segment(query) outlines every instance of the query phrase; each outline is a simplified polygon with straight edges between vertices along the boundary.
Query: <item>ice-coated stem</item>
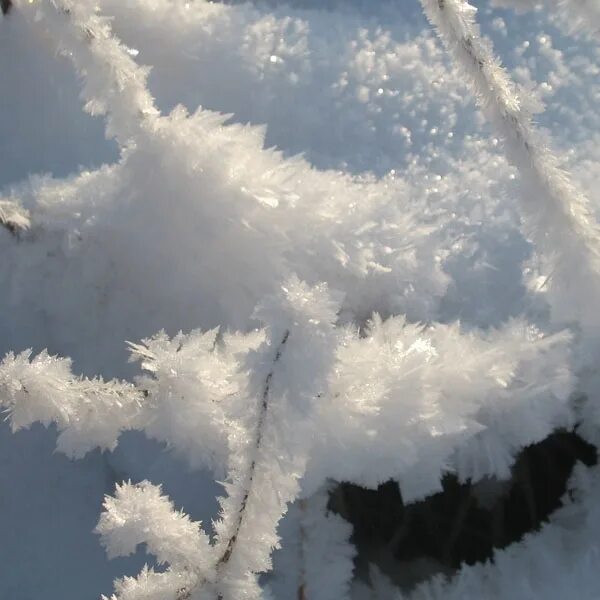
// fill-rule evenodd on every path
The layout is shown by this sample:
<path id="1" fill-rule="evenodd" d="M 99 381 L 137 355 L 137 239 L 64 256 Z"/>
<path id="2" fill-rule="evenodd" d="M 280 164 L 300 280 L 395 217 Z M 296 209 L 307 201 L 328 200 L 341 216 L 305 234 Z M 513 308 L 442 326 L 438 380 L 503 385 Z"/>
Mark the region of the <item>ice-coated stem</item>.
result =
<path id="1" fill-rule="evenodd" d="M 548 279 L 549 299 L 555 319 L 561 321 L 578 321 L 585 327 L 600 328 L 600 319 L 595 302 L 589 299 L 600 297 L 600 231 L 587 198 L 572 182 L 533 124 L 530 111 L 524 106 L 525 94 L 517 91 L 508 74 L 494 54 L 491 44 L 481 36 L 475 20 L 476 9 L 465 0 L 420 0 L 424 12 L 467 80 L 482 110 L 495 127 L 504 141 L 507 158 L 519 170 L 523 186 L 522 203 L 524 222 L 528 235 L 534 242 L 541 256 Z"/>

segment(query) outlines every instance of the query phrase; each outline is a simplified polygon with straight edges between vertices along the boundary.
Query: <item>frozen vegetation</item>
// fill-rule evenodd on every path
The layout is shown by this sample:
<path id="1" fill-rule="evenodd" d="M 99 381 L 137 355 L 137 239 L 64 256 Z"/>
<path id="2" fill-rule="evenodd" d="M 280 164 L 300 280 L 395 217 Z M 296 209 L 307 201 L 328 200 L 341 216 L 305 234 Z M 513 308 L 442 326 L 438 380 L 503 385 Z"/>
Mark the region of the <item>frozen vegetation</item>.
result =
<path id="1" fill-rule="evenodd" d="M 498 544 L 491 560 L 465 561 L 458 569 L 427 556 L 404 561 L 360 544 L 339 484 L 372 490 L 396 481 L 407 510 L 448 489 L 449 474 L 482 511 L 508 497 L 521 469 L 523 451 L 567 431 L 589 447 L 600 444 L 600 185 L 600 0 L 479 0 L 476 8 L 461 0 L 265 0 L 252 3 L 197 0 L 15 0 L 0 22 L 0 357 L 0 406 L 7 417 L 0 429 L 0 600 L 91 600 L 103 594 L 114 600 L 360 600 L 596 598 L 600 595 L 600 467 L 578 460 L 562 492 L 560 507 L 512 543 Z M 454 543 L 464 519 L 453 524 Z"/>

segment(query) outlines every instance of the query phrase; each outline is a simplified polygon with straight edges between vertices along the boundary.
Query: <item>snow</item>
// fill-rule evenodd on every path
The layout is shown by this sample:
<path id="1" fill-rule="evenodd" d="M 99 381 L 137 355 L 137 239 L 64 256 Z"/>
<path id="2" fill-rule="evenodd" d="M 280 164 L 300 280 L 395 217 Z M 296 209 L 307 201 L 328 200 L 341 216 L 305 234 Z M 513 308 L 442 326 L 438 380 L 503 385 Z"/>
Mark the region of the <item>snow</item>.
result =
<path id="1" fill-rule="evenodd" d="M 370 2 L 210 3 L 203 0 L 102 0 L 97 3 L 109 22 L 95 15 L 91 1 L 57 3 L 70 13 L 22 0 L 0 22 L 3 81 L 0 102 L 0 268 L 1 344 L 0 400 L 15 431 L 39 421 L 52 427 L 0 433 L 1 557 L 0 597 L 85 599 L 111 593 L 113 577 L 137 574 L 144 557 L 107 561 L 99 540 L 114 554 L 130 554 L 142 541 L 163 566 L 117 584 L 118 598 L 163 598 L 171 590 L 193 590 L 207 578 L 225 598 L 286 597 L 303 584 L 310 599 L 348 595 L 352 552 L 347 525 L 325 511 L 325 487 L 332 478 L 374 486 L 394 476 L 408 499 L 418 499 L 439 490 L 441 474 L 450 468 L 462 478 L 505 477 L 518 450 L 583 415 L 585 436 L 597 440 L 594 367 L 597 356 L 597 238 L 600 156 L 600 56 L 593 0 L 581 4 L 585 21 L 567 10 L 578 3 L 566 0 L 558 13 L 525 1 L 478 2 L 477 19 L 526 97 L 523 111 L 502 71 L 458 71 L 422 15 L 419 3 Z M 574 481 L 582 496 L 557 514 L 541 533 L 497 554 L 497 565 L 465 567 L 453 582 L 426 582 L 413 597 L 483 597 L 486 581 L 494 581 L 494 597 L 563 597 L 576 586 L 578 598 L 597 596 L 596 472 L 581 472 Z M 505 159 L 503 139 L 513 135 L 501 118 L 512 111 L 535 151 L 550 137 L 554 155 L 543 149 L 532 158 L 513 147 Z M 251 574 L 267 570 L 280 535 L 283 549 L 275 554 L 275 577 L 259 584 Z M 445 37 L 472 35 L 469 19 L 442 28 Z M 206 527 L 213 543 L 171 505 L 164 493 Z M 252 432 L 261 431 L 260 403 L 266 388 L 271 396 L 259 445 Z M 485 104 L 480 113 L 466 85 L 471 77 Z M 578 390 L 590 398 L 581 409 L 570 402 Z M 236 507 L 247 501 L 249 510 L 241 521 Z M 211 566 L 220 555 L 218 586 Z M 235 553 L 223 560 L 235 532 Z M 570 169 L 573 184 L 564 181 L 561 168 Z M 381 577 L 379 599 L 390 587 Z M 320 568 L 337 553 L 340 562 Z M 436 2 L 423 2 L 434 17 Z M 284 520 L 286 505 L 300 495 Z"/>

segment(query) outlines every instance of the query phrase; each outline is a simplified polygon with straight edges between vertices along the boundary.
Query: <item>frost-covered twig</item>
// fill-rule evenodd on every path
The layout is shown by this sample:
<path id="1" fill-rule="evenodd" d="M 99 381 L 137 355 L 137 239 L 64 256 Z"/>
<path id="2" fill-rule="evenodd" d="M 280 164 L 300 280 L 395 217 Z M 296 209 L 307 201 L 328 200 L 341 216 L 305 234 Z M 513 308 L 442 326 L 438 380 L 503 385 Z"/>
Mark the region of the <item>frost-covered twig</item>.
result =
<path id="1" fill-rule="evenodd" d="M 115 497 L 105 496 L 104 510 L 95 531 L 101 536 L 101 541 L 110 557 L 125 556 L 135 553 L 137 546 L 145 542 L 148 553 L 154 554 L 159 564 L 168 564 L 168 569 L 158 574 L 145 568 L 136 578 L 126 578 L 116 583 L 117 596 L 113 595 L 112 600 L 164 600 L 175 597 L 182 598 L 182 592 L 201 576 L 204 580 L 212 579 L 214 571 L 214 560 L 209 538 L 201 528 L 201 523 L 193 522 L 184 512 L 176 511 L 173 504 L 162 492 L 160 487 L 144 481 L 138 484 L 125 483 L 116 487 Z"/>
<path id="2" fill-rule="evenodd" d="M 403 318 L 376 319 L 362 337 L 356 329 L 336 326 L 339 303 L 323 284 L 312 287 L 292 277 L 277 296 L 266 299 L 257 312 L 267 331 L 224 335 L 215 347 L 216 330 L 168 337 L 163 333 L 132 347 L 149 376 L 137 378 L 137 385 L 73 377 L 69 361 L 42 354 L 30 361 L 30 353 L 7 357 L 0 366 L 0 397 L 15 429 L 37 421 L 57 423 L 60 431 L 59 449 L 78 457 L 95 446 L 113 448 L 122 429 L 141 428 L 159 440 L 169 442 L 201 464 L 227 463 L 228 473 L 215 544 L 196 558 L 180 556 L 176 541 L 189 526 L 170 516 L 155 521 L 173 530 L 146 528 L 156 510 L 165 515 L 165 503 L 157 491 L 129 490 L 118 493 L 118 503 L 106 502 L 110 515 L 101 522 L 111 524 L 107 547 L 125 554 L 145 540 L 159 559 L 176 565 L 165 576 L 145 571 L 116 585 L 119 600 L 186 599 L 197 593 L 218 595 L 225 600 L 262 597 L 256 575 L 271 568 L 270 554 L 279 541 L 278 526 L 289 505 L 302 494 L 309 499 L 329 480 L 348 480 L 372 486 L 390 479 L 399 480 L 408 499 L 436 492 L 442 473 L 451 465 L 461 477 L 504 476 L 516 451 L 572 420 L 568 400 L 574 382 L 567 365 L 571 338 L 565 333 L 546 337 L 515 322 L 508 323 L 505 330 L 482 336 L 462 334 L 457 326 L 439 325 L 428 328 L 407 324 Z M 345 589 L 351 570 L 351 559 L 326 574 L 312 552 L 306 552 L 306 597 L 332 599 L 325 591 Z M 333 541 L 347 556 L 347 528 L 326 517 L 335 534 Z M 317 596 L 314 592 L 318 573 L 328 582 Z M 319 547 L 319 529 L 304 532 Z M 295 593 L 303 588 L 302 580 L 292 583 Z M 298 574 L 298 555 L 294 555 L 294 573 Z M 161 549 L 162 539 L 171 540 Z"/>
<path id="3" fill-rule="evenodd" d="M 29 229 L 31 224 L 29 211 L 19 205 L 17 202 L 9 200 L 0 200 L 0 225 L 7 229 L 12 235 L 16 236 L 20 233 Z"/>
<path id="4" fill-rule="evenodd" d="M 283 547 L 277 553 L 275 557 L 274 573 L 270 584 L 276 598 L 295 600 L 338 600 L 348 598 L 350 586 L 354 570 L 353 560 L 357 552 L 350 539 L 353 527 L 340 516 L 331 512 L 328 507 L 333 484 L 330 482 L 309 498 L 304 498 L 294 503 L 280 526 L 282 531 Z"/>
<path id="5" fill-rule="evenodd" d="M 0 405 L 8 413 L 13 431 L 28 427 L 36 421 L 45 424 L 56 423 L 59 433 L 57 448 L 69 456 L 79 458 L 94 448 L 112 449 L 116 447 L 119 435 L 124 430 L 139 427 L 142 410 L 143 394 L 131 384 L 114 380 L 105 382 L 100 378 L 91 379 L 76 377 L 71 373 L 71 360 L 51 356 L 45 351 L 32 358 L 30 350 L 17 355 L 10 353 L 0 362 Z"/>
<path id="6" fill-rule="evenodd" d="M 18 4 L 22 10 L 42 11 L 42 24 L 58 42 L 60 50 L 65 50 L 80 72 L 86 73 L 85 85 L 82 94 L 86 102 L 86 110 L 94 115 L 103 114 L 107 115 L 107 134 L 115 138 L 123 145 L 127 144 L 145 124 L 160 114 L 146 85 L 148 69 L 141 67 L 131 58 L 126 49 L 112 34 L 108 20 L 96 14 L 96 4 L 85 0 L 54 0 L 31 7 L 24 0 Z"/>
<path id="7" fill-rule="evenodd" d="M 274 357 L 273 364 L 273 368 L 268 374 L 266 378 L 260 406 L 253 451 L 255 455 L 252 459 L 247 477 L 246 489 L 244 493 L 236 519 L 236 522 L 231 536 L 221 557 L 219 558 L 217 566 L 219 567 L 227 563 L 230 559 L 236 543 L 245 515 L 245 511 L 253 483 L 256 469 L 257 455 L 261 448 L 267 412 L 268 408 L 271 383 L 273 377 L 275 365 L 279 362 L 283 350 L 289 338 L 290 331 L 286 330 Z"/>
<path id="8" fill-rule="evenodd" d="M 168 564 L 179 568 L 211 570 L 209 537 L 201 531 L 199 524 L 192 522 L 187 515 L 175 510 L 173 504 L 162 492 L 160 487 L 144 481 L 135 485 L 129 483 L 117 484 L 114 496 L 106 496 L 103 504 L 104 510 L 95 531 L 99 534 L 109 557 L 124 556 L 135 552 L 137 546 L 142 543 L 146 544 L 148 552 L 155 556 L 159 564 Z"/>
<path id="9" fill-rule="evenodd" d="M 585 326 L 600 328 L 600 319 L 595 303 L 590 299 L 600 297 L 600 230 L 587 199 L 560 167 L 559 161 L 532 123 L 531 113 L 527 107 L 528 98 L 522 92 L 518 93 L 508 75 L 494 54 L 490 43 L 481 37 L 474 17 L 476 9 L 464 0 L 420 0 L 425 12 L 466 77 L 482 109 L 505 141 L 507 157 L 520 171 L 523 184 L 523 207 L 526 227 L 544 261 L 550 291 L 549 298 L 557 320 L 577 320 Z"/>
<path id="10" fill-rule="evenodd" d="M 235 517 L 233 529 L 223 551 L 216 561 L 215 568 L 217 572 L 228 563 L 233 553 L 246 513 L 246 509 L 252 488 L 258 459 L 258 454 L 261 448 L 269 402 L 270 390 L 275 368 L 289 339 L 290 331 L 286 330 L 274 356 L 272 368 L 266 376 L 260 405 L 252 451 L 254 455 L 251 459 L 246 479 L 245 489 L 243 493 L 239 508 Z M 177 600 L 184 600 L 192 595 L 193 588 L 182 588 L 177 595 Z M 195 587 L 206 583 L 206 579 L 200 577 Z M 219 593 L 218 598 L 222 599 L 223 595 Z"/>

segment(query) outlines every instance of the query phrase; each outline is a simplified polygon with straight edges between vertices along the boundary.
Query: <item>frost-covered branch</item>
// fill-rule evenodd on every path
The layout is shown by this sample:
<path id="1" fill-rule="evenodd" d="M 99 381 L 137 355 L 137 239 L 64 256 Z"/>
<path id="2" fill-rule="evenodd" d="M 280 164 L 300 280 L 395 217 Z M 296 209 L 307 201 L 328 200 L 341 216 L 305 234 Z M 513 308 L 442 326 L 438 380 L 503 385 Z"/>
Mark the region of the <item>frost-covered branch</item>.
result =
<path id="1" fill-rule="evenodd" d="M 213 579 L 214 569 L 214 560 L 209 538 L 201 529 L 200 523 L 192 522 L 186 514 L 175 510 L 172 502 L 161 493 L 161 488 L 145 481 L 135 485 L 127 483 L 116 487 L 115 497 L 106 496 L 104 504 L 104 511 L 96 528 L 109 557 L 126 556 L 134 553 L 140 544 L 145 543 L 149 553 L 155 556 L 159 564 L 168 565 L 168 569 L 160 574 L 145 569 L 135 578 L 127 578 L 116 583 L 117 600 L 163 600 L 182 597 L 182 592 L 200 577 L 204 581 Z"/>
<path id="2" fill-rule="evenodd" d="M 31 226 L 30 215 L 28 210 L 20 206 L 18 202 L 11 200 L 4 200 L 0 199 L 0 225 L 7 229 L 12 235 L 17 236 L 21 233 L 28 230 Z"/>
<path id="3" fill-rule="evenodd" d="M 296 499 L 309 452 L 318 393 L 325 388 L 338 337 L 334 326 L 339 308 L 339 299 L 323 284 L 311 287 L 292 276 L 278 293 L 264 300 L 255 314 L 266 326 L 267 338 L 256 351 L 249 353 L 244 361 L 243 371 L 248 373 L 248 380 L 237 397 L 232 398 L 232 409 L 237 424 L 230 437 L 231 453 L 226 497 L 221 499 L 222 517 L 215 525 L 217 536 L 216 548 L 219 556 L 224 558 L 219 564 L 218 593 L 226 600 L 240 597 L 259 598 L 261 593 L 256 580 L 256 574 L 270 570 L 272 549 L 278 545 L 277 527 L 289 504 Z M 249 412 L 248 406 L 257 406 Z"/>
<path id="4" fill-rule="evenodd" d="M 94 115 L 107 115 L 107 134 L 115 138 L 125 146 L 146 124 L 151 128 L 151 122 L 159 113 L 147 88 L 148 69 L 141 67 L 131 58 L 126 49 L 112 34 L 108 19 L 98 16 L 96 3 L 85 0 L 56 0 L 32 3 L 22 0 L 18 4 L 19 10 L 30 11 L 33 16 L 58 44 L 59 50 L 65 52 L 74 63 L 78 71 L 86 75 L 82 95 L 86 102 L 86 110 Z"/>
<path id="5" fill-rule="evenodd" d="M 230 536 L 223 550 L 214 565 L 217 572 L 225 567 L 231 558 L 246 515 L 246 510 L 254 482 L 258 456 L 261 449 L 269 403 L 269 399 L 271 384 L 273 378 L 274 370 L 289 339 L 290 331 L 286 330 L 273 358 L 273 367 L 266 376 L 257 418 L 256 430 L 254 436 L 253 446 L 250 450 L 251 457 L 243 493 L 239 507 L 234 518 L 234 522 Z M 183 588 L 178 594 L 177 599 L 189 598 L 193 589 Z M 200 577 L 196 585 L 206 584 L 206 577 Z M 217 598 L 222 599 L 222 593 Z"/>
<path id="6" fill-rule="evenodd" d="M 350 481 L 371 489 L 393 478 L 400 483 L 404 500 L 410 503 L 442 490 L 440 480 L 449 467 L 464 479 L 492 476 L 505 479 L 520 448 L 542 439 L 558 427 L 570 425 L 573 418 L 569 400 L 576 382 L 570 370 L 571 335 L 565 332 L 547 336 L 519 321 L 509 322 L 501 329 L 484 334 L 462 332 L 458 326 L 438 324 L 428 327 L 407 323 L 401 316 L 383 321 L 375 317 L 364 337 L 351 333 L 339 345 L 327 395 L 318 406 L 318 430 L 303 484 L 303 493 L 316 492 L 325 480 Z"/>
<path id="7" fill-rule="evenodd" d="M 290 331 L 286 330 L 277 350 L 273 362 L 273 368 L 266 377 L 259 412 L 254 443 L 252 451 L 253 457 L 252 457 L 247 478 L 246 489 L 243 495 L 232 534 L 228 541 L 225 549 L 217 564 L 218 568 L 226 564 L 230 559 L 236 543 L 245 516 L 246 508 L 250 494 L 252 490 L 256 468 L 257 456 L 261 449 L 264 430 L 268 408 L 271 384 L 275 367 L 281 358 L 281 354 L 289 338 Z"/>
<path id="8" fill-rule="evenodd" d="M 350 540 L 352 533 L 352 526 L 341 517 L 331 512 L 328 508 L 330 485 L 326 485 L 309 498 L 301 499 L 294 503 L 280 525 L 282 548 L 276 551 L 274 558 L 274 570 L 269 585 L 277 598 L 293 598 L 293 600 L 338 600 L 348 597 L 354 569 L 353 560 L 357 552 Z"/>
<path id="9" fill-rule="evenodd" d="M 126 556 L 135 552 L 138 545 L 143 543 L 147 544 L 147 551 L 155 556 L 159 564 L 167 564 L 182 569 L 203 568 L 206 572 L 211 569 L 210 545 L 208 538 L 200 529 L 200 525 L 191 521 L 184 513 L 175 511 L 173 504 L 169 499 L 161 494 L 161 488 L 145 481 L 135 485 L 128 483 L 117 485 L 114 497 L 105 496 L 104 511 L 96 528 L 109 557 Z"/>
<path id="10" fill-rule="evenodd" d="M 152 417 L 147 419 L 144 429 L 148 436 L 166 443 L 188 462 L 192 468 L 208 468 L 220 479 L 225 477 L 229 451 L 227 437 L 224 433 L 227 421 L 228 399 L 237 394 L 244 379 L 238 377 L 239 357 L 257 347 L 265 338 L 259 331 L 245 336 L 227 333 L 220 336 L 217 328 L 206 332 L 194 331 L 185 335 L 181 333 L 170 339 L 163 331 L 139 344 L 129 344 L 131 351 L 131 361 L 139 361 L 145 374 L 136 378 L 137 387 L 147 392 L 146 406 Z"/>
<path id="11" fill-rule="evenodd" d="M 131 384 L 117 381 L 104 382 L 101 378 L 91 379 L 76 377 L 71 373 L 71 360 L 52 356 L 45 351 L 32 358 L 30 350 L 17 355 L 10 353 L 0 362 L 0 405 L 8 414 L 13 431 L 28 427 L 36 421 L 45 424 L 56 423 L 59 433 L 57 448 L 69 456 L 79 458 L 96 447 L 104 449 L 114 449 L 123 430 L 139 427 L 144 395 Z"/>
<path id="12" fill-rule="evenodd" d="M 77 457 L 94 446 L 113 448 L 122 429 L 137 428 L 174 446 L 194 463 L 228 473 L 214 545 L 204 544 L 197 555 L 177 540 L 199 529 L 172 512 L 171 504 L 149 485 L 118 487 L 116 500 L 107 499 L 99 530 L 110 554 L 131 552 L 144 541 L 151 552 L 172 567 L 164 576 L 145 570 L 135 579 L 123 579 L 116 587 L 120 600 L 154 599 L 148 583 L 160 580 L 157 588 L 180 600 L 205 592 L 227 600 L 262 597 L 256 574 L 270 570 L 272 550 L 279 544 L 278 523 L 301 492 L 308 500 L 330 480 L 351 481 L 372 487 L 391 478 L 400 482 L 405 499 L 415 499 L 439 490 L 441 476 L 451 467 L 463 478 L 505 477 L 518 449 L 573 421 L 569 403 L 574 381 L 568 368 L 571 336 L 565 333 L 548 336 L 515 321 L 490 334 L 465 334 L 455 325 L 417 326 L 397 317 L 383 321 L 377 316 L 362 336 L 356 328 L 336 325 L 341 298 L 322 284 L 311 287 L 292 276 L 277 294 L 266 298 L 255 313 L 266 328 L 260 333 L 217 335 L 217 331 L 184 333 L 170 339 L 163 333 L 130 347 L 146 374 L 131 384 L 76 378 L 71 374 L 69 361 L 42 354 L 30 361 L 30 354 L 8 355 L 0 367 L 1 402 L 9 411 L 14 429 L 35 421 L 56 422 L 61 433 L 59 448 Z M 329 573 L 332 589 L 344 589 L 349 569 Z M 319 568 L 306 553 L 306 568 L 315 572 L 295 590 L 312 587 Z M 304 528 L 307 540 L 313 533 Z"/>
<path id="13" fill-rule="evenodd" d="M 527 98 L 524 92 L 517 92 L 507 73 L 495 56 L 490 43 L 481 36 L 474 17 L 476 9 L 464 0 L 421 0 L 424 11 L 466 77 L 482 109 L 504 140 L 508 159 L 520 170 L 523 186 L 523 207 L 527 232 L 533 240 L 545 262 L 549 299 L 558 320 L 576 320 L 589 327 L 600 328 L 600 320 L 595 304 L 590 298 L 600 298 L 600 230 L 587 198 L 571 181 L 541 135 L 533 126 Z"/>
<path id="14" fill-rule="evenodd" d="M 276 350 L 273 360 L 273 365 L 266 377 L 259 407 L 256 428 L 253 438 L 252 446 L 249 450 L 250 456 L 250 461 L 248 472 L 245 477 L 244 489 L 240 504 L 236 514 L 233 518 L 233 526 L 229 538 L 215 564 L 215 568 L 218 572 L 226 567 L 232 556 L 243 524 L 246 517 L 246 511 L 249 499 L 253 489 L 258 457 L 261 449 L 269 403 L 270 388 L 276 366 L 279 361 L 290 336 L 290 331 L 286 330 Z M 193 589 L 182 589 L 177 596 L 178 600 L 190 597 Z M 196 585 L 201 585 L 207 581 L 203 576 Z M 218 600 L 223 600 L 223 592 L 218 594 Z"/>

